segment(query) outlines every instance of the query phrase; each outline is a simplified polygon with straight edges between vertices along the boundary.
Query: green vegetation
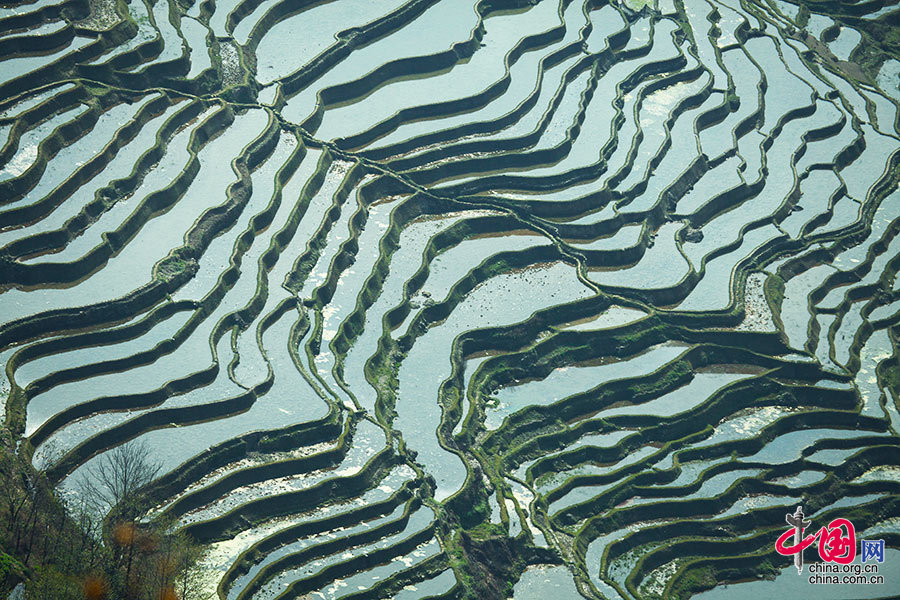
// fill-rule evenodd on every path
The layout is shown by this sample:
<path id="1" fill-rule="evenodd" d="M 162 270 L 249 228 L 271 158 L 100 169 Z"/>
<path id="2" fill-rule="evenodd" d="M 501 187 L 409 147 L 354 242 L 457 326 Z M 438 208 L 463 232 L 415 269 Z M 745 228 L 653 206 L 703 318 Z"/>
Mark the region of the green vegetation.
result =
<path id="1" fill-rule="evenodd" d="M 0 524 L 0 593 L 5 594 L 20 582 L 24 582 L 28 600 L 101 600 L 105 598 L 128 600 L 208 600 L 200 595 L 195 564 L 199 549 L 183 535 L 166 533 L 168 528 L 162 523 L 138 524 L 135 519 L 143 510 L 144 499 L 139 490 L 155 477 L 159 469 L 149 462 L 146 448 L 134 443 L 121 446 L 95 465 L 86 479 L 78 501 L 67 505 L 42 475 L 20 460 L 6 443 L 0 455 Z M 113 515 L 105 521 L 101 518 L 111 507 Z M 10 436 L 5 432 L 4 441 L 9 442 Z"/>
<path id="2" fill-rule="evenodd" d="M 716 573 L 712 566 L 708 566 L 689 568 L 683 571 L 681 576 L 677 579 L 675 584 L 669 590 L 669 597 L 673 600 L 686 600 L 699 591 L 709 589 L 720 583 L 716 577 Z"/>

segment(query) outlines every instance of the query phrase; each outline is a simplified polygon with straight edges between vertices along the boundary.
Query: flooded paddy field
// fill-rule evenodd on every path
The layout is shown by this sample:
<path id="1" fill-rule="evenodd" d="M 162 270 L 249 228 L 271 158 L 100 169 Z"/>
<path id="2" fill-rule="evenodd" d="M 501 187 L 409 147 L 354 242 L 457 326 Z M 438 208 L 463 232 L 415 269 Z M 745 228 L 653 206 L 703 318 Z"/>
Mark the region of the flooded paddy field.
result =
<path id="1" fill-rule="evenodd" d="M 123 448 L 139 446 L 158 469 L 142 489 L 139 520 L 187 536 L 199 545 L 195 595 L 180 600 L 507 598 L 663 599 L 817 595 L 774 548 L 788 514 L 801 505 L 816 529 L 838 517 L 852 520 L 859 538 L 885 540 L 884 583 L 853 588 L 853 597 L 899 597 L 900 499 L 900 91 L 899 13 L 889 0 L 847 3 L 782 0 L 327 0 L 38 0 L 0 4 L 0 347 L 3 443 L 74 507 L 83 501 L 93 472 Z"/>

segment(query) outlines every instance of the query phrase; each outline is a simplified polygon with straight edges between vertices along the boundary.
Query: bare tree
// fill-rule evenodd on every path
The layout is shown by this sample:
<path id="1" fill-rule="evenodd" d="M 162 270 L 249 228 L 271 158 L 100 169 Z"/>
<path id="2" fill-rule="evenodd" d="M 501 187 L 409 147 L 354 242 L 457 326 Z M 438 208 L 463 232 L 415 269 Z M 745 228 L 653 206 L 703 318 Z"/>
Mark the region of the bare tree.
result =
<path id="1" fill-rule="evenodd" d="M 180 600 L 214 600 L 215 594 L 205 589 L 206 572 L 200 562 L 203 553 L 201 547 L 195 544 L 192 539 L 182 533 L 178 533 L 174 539 L 180 551 L 176 579 L 176 588 Z"/>
<path id="2" fill-rule="evenodd" d="M 88 500 L 94 504 L 96 509 L 104 513 L 115 507 L 119 510 L 121 516 L 126 518 L 133 517 L 134 503 L 137 491 L 154 480 L 161 470 L 161 464 L 151 459 L 151 451 L 144 442 L 131 441 L 105 453 L 89 466 L 82 482 L 82 490 Z"/>
<path id="3" fill-rule="evenodd" d="M 21 531 L 21 524 L 20 513 L 32 494 L 33 487 L 22 469 L 12 461 L 5 461 L 0 468 L 0 478 L 2 478 L 2 501 L 6 514 L 8 534 L 16 536 L 16 548 L 18 548 L 18 542 Z"/>
<path id="4" fill-rule="evenodd" d="M 136 598 L 139 590 L 143 585 L 140 575 L 145 565 L 135 563 L 136 558 L 143 553 L 141 542 L 146 538 L 135 521 L 140 510 L 138 499 L 140 489 L 153 481 L 161 471 L 161 464 L 152 460 L 150 448 L 143 441 L 131 441 L 116 447 L 96 459 L 87 469 L 81 483 L 81 490 L 85 499 L 94 509 L 101 518 L 112 511 L 115 517 L 112 534 L 114 561 L 123 568 L 121 586 L 119 595 L 124 598 Z M 119 586 L 113 581 L 114 587 Z"/>

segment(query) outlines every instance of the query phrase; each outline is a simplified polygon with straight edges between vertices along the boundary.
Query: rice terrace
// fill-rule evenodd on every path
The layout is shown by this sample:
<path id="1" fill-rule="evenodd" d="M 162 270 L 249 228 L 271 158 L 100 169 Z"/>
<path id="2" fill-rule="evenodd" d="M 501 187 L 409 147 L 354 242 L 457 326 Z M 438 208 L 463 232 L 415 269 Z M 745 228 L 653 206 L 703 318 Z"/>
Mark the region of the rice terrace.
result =
<path id="1" fill-rule="evenodd" d="M 900 4 L 888 0 L 0 0 L 0 441 L 0 597 L 21 600 L 417 600 L 421 599 L 614 600 L 900 597 Z"/>

